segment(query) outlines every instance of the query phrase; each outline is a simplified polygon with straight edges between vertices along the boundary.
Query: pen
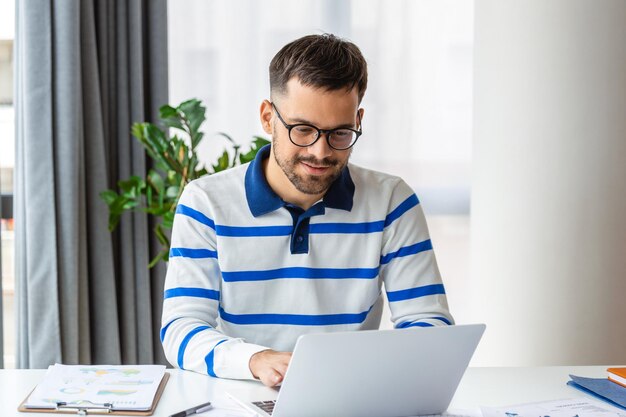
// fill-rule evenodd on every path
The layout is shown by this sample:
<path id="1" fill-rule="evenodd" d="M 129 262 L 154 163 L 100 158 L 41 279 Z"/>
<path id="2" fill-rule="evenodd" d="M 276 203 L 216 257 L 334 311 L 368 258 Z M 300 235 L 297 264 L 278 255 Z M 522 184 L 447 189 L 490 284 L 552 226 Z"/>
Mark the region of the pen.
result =
<path id="1" fill-rule="evenodd" d="M 212 408 L 211 402 L 207 402 L 180 412 L 171 415 L 170 417 L 186 417 L 195 414 L 201 413 L 207 411 Z"/>

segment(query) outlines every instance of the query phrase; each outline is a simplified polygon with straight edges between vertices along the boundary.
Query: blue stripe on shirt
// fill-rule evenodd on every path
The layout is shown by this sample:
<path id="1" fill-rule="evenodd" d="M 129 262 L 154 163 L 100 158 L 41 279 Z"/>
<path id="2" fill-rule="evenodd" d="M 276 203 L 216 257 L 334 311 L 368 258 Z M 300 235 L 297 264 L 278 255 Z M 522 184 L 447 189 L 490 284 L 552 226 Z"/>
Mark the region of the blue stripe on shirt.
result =
<path id="1" fill-rule="evenodd" d="M 341 269 L 325 268 L 287 267 L 285 268 L 275 269 L 271 270 L 222 272 L 222 277 L 225 282 L 258 281 L 289 278 L 312 279 L 372 279 L 378 277 L 378 268 L 345 268 Z"/>
<path id="2" fill-rule="evenodd" d="M 218 346 L 222 343 L 227 341 L 229 339 L 225 339 L 220 341 L 219 341 L 207 355 L 205 358 L 205 362 L 207 366 L 207 372 L 210 376 L 215 377 L 217 377 L 214 371 L 214 352 L 217 347 Z"/>
<path id="3" fill-rule="evenodd" d="M 411 322 L 413 323 L 408 322 L 407 323 L 403 323 L 397 326 L 397 328 L 401 328 L 418 327 L 434 327 L 434 325 L 430 323 L 424 322 Z"/>
<path id="4" fill-rule="evenodd" d="M 444 317 L 439 316 L 430 318 L 431 319 L 439 320 L 447 324 L 448 325 L 452 325 L 452 322 L 448 319 Z"/>
<path id="5" fill-rule="evenodd" d="M 220 296 L 220 292 L 215 290 L 207 289 L 203 288 L 185 287 L 177 287 L 175 288 L 167 289 L 164 293 L 164 299 L 175 297 L 191 297 L 206 298 L 210 299 L 219 300 Z"/>
<path id="6" fill-rule="evenodd" d="M 433 327 L 434 325 L 430 323 L 417 321 L 413 321 L 415 322 L 403 322 L 396 326 L 396 328 L 419 327 Z M 433 317 L 423 318 L 419 320 L 438 320 L 443 322 L 448 325 L 452 325 L 451 321 L 448 319 L 444 317 L 436 316 L 438 317 Z"/>
<path id="7" fill-rule="evenodd" d="M 419 253 L 425 251 L 433 249 L 432 244 L 430 238 L 428 240 L 421 242 L 408 246 L 400 248 L 398 251 L 389 253 L 387 255 L 381 256 L 380 263 L 382 265 L 389 263 L 393 259 L 399 257 L 403 257 Z"/>
<path id="8" fill-rule="evenodd" d="M 184 370 L 183 365 L 184 353 L 189 342 L 194 335 L 200 332 L 210 328 L 210 326 L 198 326 L 189 332 L 184 338 L 179 347 L 177 362 L 179 368 Z"/>
<path id="9" fill-rule="evenodd" d="M 443 284 L 435 284 L 424 286 L 396 291 L 387 291 L 388 302 L 394 302 L 418 298 L 420 297 L 438 294 L 445 294 L 445 292 Z"/>
<path id="10" fill-rule="evenodd" d="M 172 320 L 160 330 L 160 339 L 162 343 L 164 340 L 165 335 L 170 325 L 175 321 L 179 319 L 180 318 L 176 318 Z"/>
<path id="11" fill-rule="evenodd" d="M 258 237 L 281 236 L 286 236 L 291 235 L 294 226 L 254 226 L 250 227 L 240 226 L 234 226 L 216 225 L 216 233 L 218 236 L 233 237 Z"/>
<path id="12" fill-rule="evenodd" d="M 390 213 L 386 217 L 384 227 L 388 226 L 400 217 L 406 212 L 413 207 L 419 204 L 419 200 L 415 194 L 413 194 L 404 201 Z"/>
<path id="13" fill-rule="evenodd" d="M 364 322 L 371 308 L 364 312 L 352 314 L 350 313 L 337 314 L 317 315 L 276 314 L 232 314 L 225 312 L 221 306 L 219 308 L 220 317 L 224 320 L 228 322 L 240 325 L 253 325 L 274 324 L 289 325 L 312 326 L 338 325 L 345 324 L 359 324 Z"/>
<path id="14" fill-rule="evenodd" d="M 311 223 L 309 227 L 309 233 L 316 234 L 365 234 L 382 232 L 391 222 L 381 220 L 377 221 L 356 223 Z M 294 226 L 286 225 L 258 226 L 237 226 L 215 225 L 217 236 L 232 237 L 269 237 L 288 236 L 292 234 Z"/>
<path id="15" fill-rule="evenodd" d="M 288 236 L 292 234 L 293 230 L 293 226 L 282 225 L 270 226 L 253 226 L 249 227 L 241 226 L 234 226 L 216 225 L 216 232 L 218 236 L 233 237 L 265 237 Z M 373 221 L 375 222 L 352 223 L 314 223 L 309 225 L 309 233 L 318 234 L 362 234 L 382 232 L 384 228 L 384 221 Z"/>
<path id="16" fill-rule="evenodd" d="M 375 222 L 352 223 L 314 223 L 309 226 L 309 232 L 317 234 L 361 234 L 382 232 L 384 228 L 384 221 L 373 221 Z"/>
<path id="17" fill-rule="evenodd" d="M 358 234 L 375 233 L 380 232 L 400 217 L 407 211 L 419 203 L 417 196 L 413 194 L 387 215 L 384 221 L 379 221 L 356 223 L 319 223 L 310 225 L 310 233 L 325 234 Z M 202 213 L 190 207 L 180 204 L 176 208 L 176 213 L 188 216 L 216 230 L 216 235 L 228 237 L 258 237 L 287 236 L 292 233 L 293 227 L 289 225 L 263 226 L 237 226 L 215 225 L 214 221 L 206 216 Z"/>
<path id="18" fill-rule="evenodd" d="M 207 258 L 217 258 L 217 252 L 207 249 L 183 248 L 171 248 L 169 256 L 170 258 L 177 257 L 182 257 L 198 259 Z"/>
<path id="19" fill-rule="evenodd" d="M 176 210 L 176 214 L 181 214 L 192 218 L 199 222 L 208 226 L 215 230 L 214 221 L 209 218 L 202 213 L 190 207 L 186 206 L 182 204 L 178 204 Z"/>

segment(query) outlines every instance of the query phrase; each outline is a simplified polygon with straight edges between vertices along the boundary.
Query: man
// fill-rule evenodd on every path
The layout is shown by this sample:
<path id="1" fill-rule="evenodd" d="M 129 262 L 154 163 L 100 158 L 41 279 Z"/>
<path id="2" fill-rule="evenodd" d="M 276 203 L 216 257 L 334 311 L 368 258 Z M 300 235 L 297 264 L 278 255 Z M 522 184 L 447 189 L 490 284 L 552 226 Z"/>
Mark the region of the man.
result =
<path id="1" fill-rule="evenodd" d="M 381 319 L 383 282 L 395 328 L 453 324 L 420 203 L 408 185 L 396 177 L 372 171 L 348 163 L 352 148 L 362 132 L 363 109 L 359 107 L 367 86 L 367 64 L 356 45 L 328 34 L 305 36 L 283 47 L 270 63 L 271 100 L 262 102 L 259 114 L 264 131 L 272 136 L 272 144 L 260 150 L 254 162 L 190 182 L 181 197 L 174 222 L 171 253 L 165 288 L 161 339 L 168 359 L 174 366 L 224 378 L 259 379 L 267 386 L 279 385 L 285 374 L 297 337 L 305 333 L 377 329 Z"/>

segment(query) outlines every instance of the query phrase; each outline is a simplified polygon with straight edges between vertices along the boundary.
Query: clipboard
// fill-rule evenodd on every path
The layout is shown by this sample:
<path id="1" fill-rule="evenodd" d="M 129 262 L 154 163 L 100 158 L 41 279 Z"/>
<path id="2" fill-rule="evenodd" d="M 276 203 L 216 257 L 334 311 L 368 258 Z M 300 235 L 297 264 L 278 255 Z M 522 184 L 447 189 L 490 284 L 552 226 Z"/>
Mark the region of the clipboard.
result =
<path id="1" fill-rule="evenodd" d="M 157 405 L 168 381 L 170 376 L 169 372 L 165 372 L 156 392 L 153 401 L 149 410 L 133 410 L 113 409 L 111 404 L 95 404 L 91 406 L 75 406 L 61 405 L 56 408 L 26 408 L 25 404 L 32 393 L 32 390 L 20 404 L 17 409 L 19 412 L 40 413 L 70 414 L 85 415 L 116 415 L 139 416 L 149 416 L 153 415 Z"/>

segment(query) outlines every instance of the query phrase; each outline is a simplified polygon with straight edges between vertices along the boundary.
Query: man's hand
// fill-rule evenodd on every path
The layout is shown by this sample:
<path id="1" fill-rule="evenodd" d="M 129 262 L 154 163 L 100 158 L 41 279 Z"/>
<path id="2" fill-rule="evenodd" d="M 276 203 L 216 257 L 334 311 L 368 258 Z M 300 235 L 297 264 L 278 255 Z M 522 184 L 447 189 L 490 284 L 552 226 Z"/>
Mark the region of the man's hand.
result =
<path id="1" fill-rule="evenodd" d="M 275 386 L 281 383 L 286 373 L 292 354 L 291 352 L 279 352 L 272 350 L 265 350 L 256 353 L 252 356 L 249 363 L 249 367 L 254 377 L 260 379 L 263 384 L 269 387 Z"/>

